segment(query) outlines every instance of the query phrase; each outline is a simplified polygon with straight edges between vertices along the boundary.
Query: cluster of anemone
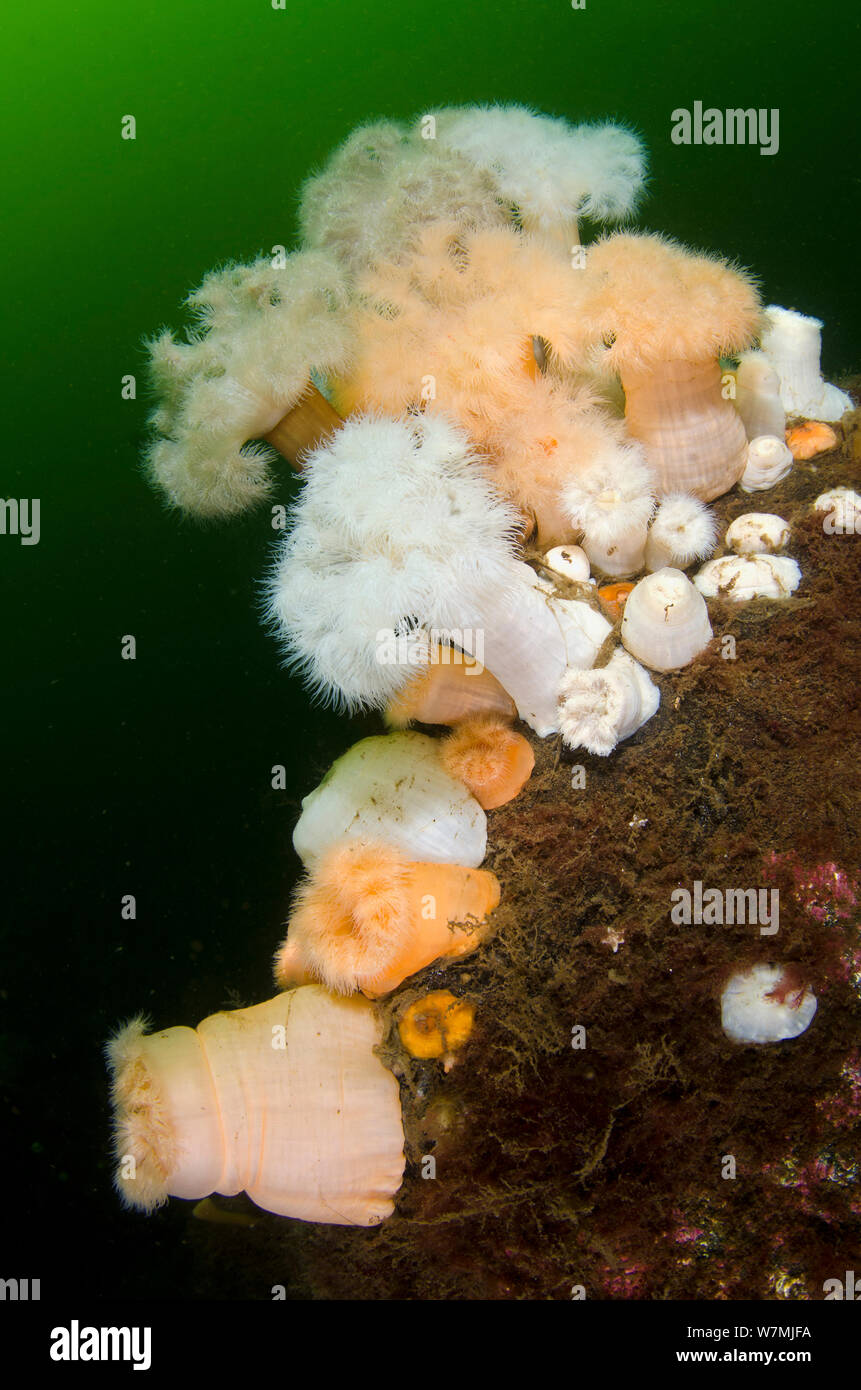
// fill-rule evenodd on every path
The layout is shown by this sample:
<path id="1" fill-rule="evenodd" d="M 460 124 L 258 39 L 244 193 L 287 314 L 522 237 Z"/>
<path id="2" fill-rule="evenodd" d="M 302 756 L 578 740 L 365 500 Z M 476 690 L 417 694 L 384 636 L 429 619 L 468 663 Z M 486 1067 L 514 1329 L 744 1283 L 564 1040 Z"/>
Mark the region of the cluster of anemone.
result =
<path id="1" fill-rule="evenodd" d="M 536 760 L 526 729 L 604 758 L 657 715 L 662 693 L 654 678 L 693 662 L 713 638 L 705 594 L 733 601 L 791 595 L 800 580 L 782 518 L 761 512 L 738 518 L 724 540 L 733 552 L 710 562 L 718 537 L 707 503 L 731 489 L 768 490 L 797 459 L 833 446 L 828 425 L 852 403 L 819 372 L 820 322 L 761 303 L 751 274 L 725 260 L 625 226 L 580 249 L 582 223 L 626 222 L 645 189 L 645 155 L 636 134 L 618 123 L 573 125 L 514 105 L 432 109 L 415 122 L 377 122 L 357 128 L 302 188 L 301 245 L 290 253 L 217 268 L 187 298 L 192 323 L 182 336 L 166 328 L 148 343 L 154 395 L 146 470 L 170 506 L 203 518 L 229 518 L 273 496 L 279 454 L 303 476 L 268 578 L 267 618 L 314 696 L 347 711 L 377 710 L 389 731 L 354 744 L 303 802 L 293 841 L 304 871 L 275 960 L 275 999 L 151 1036 L 137 1018 L 110 1040 L 118 1188 L 125 1202 L 149 1212 L 168 1198 L 245 1191 L 266 1210 L 306 1220 L 372 1225 L 391 1213 L 405 1163 L 398 1086 L 377 1055 L 382 1026 L 373 1004 L 422 972 L 481 949 L 492 934 L 502 886 L 483 865 L 490 813 L 522 792 Z M 724 1031 L 738 1042 L 763 1043 L 802 1032 L 816 1006 L 802 992 L 788 1000 L 780 968 L 761 966 L 728 982 L 722 1002 Z M 474 1004 L 437 990 L 402 1012 L 398 1033 L 409 1056 L 449 1067 L 472 1031 Z M 738 359 L 735 402 L 723 390 L 724 359 Z M 782 438 L 787 416 L 812 415 L 809 421 Z M 839 501 L 841 520 L 856 516 L 855 495 Z"/>
<path id="2" fill-rule="evenodd" d="M 516 514 L 494 488 L 464 432 L 438 415 L 391 418 L 367 416 L 348 421 L 331 445 L 313 454 L 306 481 L 269 581 L 269 614 L 284 639 L 289 659 L 303 671 L 314 690 L 348 708 L 383 708 L 402 693 L 415 673 L 410 633 L 435 629 L 453 635 L 472 656 L 480 638 L 482 662 L 513 699 L 518 713 L 541 737 L 556 729 L 554 688 L 567 667 L 591 665 L 609 628 L 602 616 L 582 601 L 549 598 L 539 587 L 535 573 L 517 557 Z M 403 639 L 390 650 L 385 636 L 398 633 Z"/>
<path id="3" fill-rule="evenodd" d="M 566 539 L 572 528 L 561 497 L 566 481 L 582 462 L 623 450 L 623 428 L 600 404 L 597 394 L 585 380 L 563 386 L 559 374 L 576 370 L 581 348 L 576 330 L 580 282 L 568 264 L 543 246 L 509 228 L 460 235 L 452 225 L 438 224 L 425 232 L 414 254 L 400 264 L 383 264 L 361 279 L 362 299 L 356 313 L 356 356 L 351 372 L 335 384 L 335 399 L 345 411 L 380 409 L 395 413 L 411 409 L 446 416 L 461 425 L 491 465 L 496 486 L 520 508 L 545 544 Z M 537 344 L 544 369 L 536 361 Z"/>

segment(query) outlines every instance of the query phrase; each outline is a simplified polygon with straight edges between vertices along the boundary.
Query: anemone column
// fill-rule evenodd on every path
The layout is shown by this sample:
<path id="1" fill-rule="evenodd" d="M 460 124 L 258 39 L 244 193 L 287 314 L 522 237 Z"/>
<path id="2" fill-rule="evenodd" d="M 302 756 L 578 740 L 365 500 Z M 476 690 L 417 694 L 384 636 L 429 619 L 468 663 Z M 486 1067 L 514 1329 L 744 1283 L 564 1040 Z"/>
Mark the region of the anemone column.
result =
<path id="1" fill-rule="evenodd" d="M 721 396 L 721 370 L 718 362 L 668 361 L 651 370 L 622 369 L 621 376 L 626 398 L 626 420 L 629 433 L 642 443 L 661 493 L 686 492 L 706 502 L 723 495 L 740 479 L 746 466 L 747 440 L 744 425 L 734 406 Z"/>
<path id="2" fill-rule="evenodd" d="M 111 1039 L 106 1049 L 111 1074 L 117 1187 L 126 1204 L 149 1213 L 171 1197 L 201 1198 L 215 1191 L 228 1196 L 243 1191 L 262 1209 L 306 1221 L 372 1226 L 391 1214 L 404 1169 L 403 1136 L 398 1083 L 373 1051 L 381 1041 L 382 1027 L 370 1004 L 361 999 L 335 999 L 317 986 L 302 987 L 253 1007 L 209 1016 L 195 1029 L 175 1027 L 147 1036 L 142 1018 L 132 1021 Z"/>

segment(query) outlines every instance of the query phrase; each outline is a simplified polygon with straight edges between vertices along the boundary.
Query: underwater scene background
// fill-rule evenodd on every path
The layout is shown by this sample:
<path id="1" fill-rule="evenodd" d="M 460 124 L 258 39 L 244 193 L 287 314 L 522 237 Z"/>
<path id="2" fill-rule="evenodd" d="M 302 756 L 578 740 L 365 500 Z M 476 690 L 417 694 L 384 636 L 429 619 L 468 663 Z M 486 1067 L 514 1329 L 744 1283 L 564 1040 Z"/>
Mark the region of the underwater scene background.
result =
<path id="1" fill-rule="evenodd" d="M 221 1205 L 236 1221 L 197 1221 L 179 1200 L 148 1218 L 121 1210 L 112 1186 L 104 1041 L 116 1024 L 143 1009 L 160 1029 L 270 997 L 271 965 L 300 867 L 290 842 L 301 799 L 352 742 L 383 729 L 377 715 L 347 718 L 313 705 L 260 622 L 261 586 L 275 543 L 268 510 L 206 527 L 168 513 L 140 472 L 147 400 L 121 398 L 121 377 L 145 378 L 142 338 L 179 319 L 177 305 L 212 265 L 295 242 L 298 188 L 355 126 L 374 117 L 407 118 L 441 105 L 513 101 L 575 122 L 615 118 L 638 131 L 649 155 L 649 189 L 633 225 L 739 261 L 761 280 L 764 299 L 823 319 L 823 374 L 858 394 L 858 11 L 846 4 L 548 3 L 286 4 L 182 0 L 146 13 L 93 2 L 76 12 L 56 3 L 8 16 L 3 101 L 5 222 L 3 496 L 41 499 L 39 544 L 3 534 L 5 871 L 0 1072 L 8 1217 L 1 1276 L 41 1277 L 44 1297 L 77 1284 L 89 1297 L 266 1299 L 277 1283 L 294 1299 L 567 1299 L 579 1283 L 596 1299 L 811 1299 L 858 1260 L 858 977 L 840 964 L 858 946 L 856 904 L 822 895 L 804 912 L 798 886 L 815 864 L 858 875 L 858 537 L 825 539 L 806 506 L 826 485 L 858 486 L 859 435 L 850 416 L 828 465 L 798 467 L 766 504 L 792 521 L 803 586 L 781 612 L 726 613 L 724 627 L 750 646 L 742 670 L 712 654 L 663 684 L 660 716 L 609 759 L 587 757 L 589 795 L 575 802 L 557 739 L 535 740 L 537 770 L 524 796 L 490 816 L 489 863 L 504 884 L 499 931 L 490 946 L 458 967 L 425 971 L 421 987 L 467 990 L 476 1003 L 475 1035 L 454 1071 L 398 1058 L 393 1026 L 385 1054 L 401 1071 L 409 1165 L 395 1215 L 375 1231 L 303 1224 L 257 1212 L 243 1197 Z M 816 1027 L 797 1044 L 735 1052 L 716 1027 L 715 981 L 752 947 L 715 928 L 667 927 L 669 892 L 676 881 L 761 883 L 772 850 L 788 954 L 823 984 Z M 695 103 L 779 110 L 779 150 L 673 145 L 670 113 Z M 419 1159 L 431 1148 L 450 1177 L 422 1183 Z M 591 1027 L 588 1068 L 569 1045 L 576 1023 Z M 722 523 L 750 507 L 734 492 L 715 505 Z M 721 1183 L 718 1159 L 731 1150 L 743 1177 Z M 285 465 L 275 501 L 290 501 L 299 484 Z M 601 943 L 613 923 L 626 935 L 620 951 Z M 136 115 L 137 139 L 120 139 L 125 114 Z M 271 787 L 273 765 L 288 768 L 286 790 Z M 125 635 L 136 637 L 136 660 L 121 659 Z M 136 920 L 120 915 L 125 894 L 136 897 Z"/>

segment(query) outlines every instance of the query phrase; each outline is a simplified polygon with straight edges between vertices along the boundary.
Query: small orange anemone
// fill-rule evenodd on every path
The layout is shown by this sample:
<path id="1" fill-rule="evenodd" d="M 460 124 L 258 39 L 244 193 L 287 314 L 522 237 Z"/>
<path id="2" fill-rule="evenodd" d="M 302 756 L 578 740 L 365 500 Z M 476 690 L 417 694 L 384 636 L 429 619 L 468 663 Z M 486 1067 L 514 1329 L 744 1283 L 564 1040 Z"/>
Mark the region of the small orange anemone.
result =
<path id="1" fill-rule="evenodd" d="M 800 424 L 792 427 L 786 431 L 786 442 L 795 460 L 806 460 L 835 448 L 838 442 L 836 433 L 827 423 L 814 420 L 806 420 Z"/>
<path id="2" fill-rule="evenodd" d="M 411 1004 L 400 1020 L 398 1026 L 401 1041 L 411 1056 L 421 1059 L 442 1058 L 447 1072 L 454 1063 L 453 1053 L 467 1042 L 472 1032 L 475 1010 L 473 1004 L 457 997 L 447 990 L 433 992 Z"/>
<path id="3" fill-rule="evenodd" d="M 389 704 L 386 710 L 386 721 L 399 729 L 412 722 L 447 725 L 480 713 L 492 713 L 512 720 L 517 712 L 514 702 L 496 678 L 472 659 L 453 649 L 431 647 L 429 666 L 414 678 Z"/>
<path id="4" fill-rule="evenodd" d="M 449 773 L 463 782 L 484 809 L 491 809 L 505 804 L 516 796 L 531 776 L 534 765 L 534 754 L 528 740 L 508 727 L 502 720 L 489 716 L 479 716 L 464 721 L 443 741 L 441 756 L 443 764 Z"/>
<path id="5" fill-rule="evenodd" d="M 628 582 L 622 582 L 608 585 L 598 588 L 597 595 L 607 617 L 610 621 L 615 622 L 621 619 L 625 604 L 635 585 Z"/>
<path id="6" fill-rule="evenodd" d="M 372 999 L 388 994 L 406 978 L 441 957 L 457 957 L 473 951 L 488 934 L 487 918 L 500 901 L 499 881 L 488 871 L 447 864 L 411 862 L 391 847 L 354 841 L 341 842 L 324 855 L 298 891 L 287 938 L 276 956 L 276 979 L 283 988 L 310 976 L 337 994 L 360 990 Z"/>

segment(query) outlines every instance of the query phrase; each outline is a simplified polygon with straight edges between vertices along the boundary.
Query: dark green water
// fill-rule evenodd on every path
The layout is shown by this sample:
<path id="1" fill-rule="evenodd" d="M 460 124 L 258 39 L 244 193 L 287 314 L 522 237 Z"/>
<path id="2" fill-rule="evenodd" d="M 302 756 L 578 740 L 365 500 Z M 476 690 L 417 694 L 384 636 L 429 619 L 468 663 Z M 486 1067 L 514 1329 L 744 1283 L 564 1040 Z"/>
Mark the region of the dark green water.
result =
<path id="1" fill-rule="evenodd" d="M 592 0 L 581 11 L 562 0 L 358 4 L 219 0 L 148 7 L 52 3 L 6 16 L 2 85 L 4 226 L 2 495 L 41 498 L 41 543 L 30 547 L 2 535 L 6 878 L 0 1050 L 7 1197 L 19 1218 L 7 1224 L 4 1274 L 43 1278 L 43 1297 L 77 1279 L 89 1293 L 194 1297 L 195 1285 L 181 1242 L 185 1214 L 173 1211 L 156 1223 L 120 1214 L 108 1184 L 105 1083 L 98 1047 L 115 1022 L 144 1007 L 160 1026 L 196 1020 L 237 997 L 248 1003 L 270 993 L 270 959 L 296 870 L 289 839 L 297 802 L 328 762 L 366 728 L 312 708 L 257 621 L 258 585 L 273 540 L 265 510 L 240 523 L 206 530 L 167 516 L 137 471 L 145 404 L 120 399 L 123 374 L 142 374 L 141 336 L 178 319 L 178 302 L 210 265 L 294 240 L 296 195 L 301 180 L 357 124 L 373 116 L 407 117 L 433 105 L 515 100 L 576 121 L 614 116 L 638 128 L 650 153 L 650 191 L 638 224 L 737 258 L 760 275 L 767 298 L 825 319 L 824 366 L 831 377 L 858 366 L 858 8 L 847 3 L 644 3 Z M 676 147 L 669 140 L 671 110 L 694 104 L 780 108 L 780 152 L 765 158 L 754 148 Z M 270 791 L 271 766 L 289 767 L 289 791 Z M 121 920 L 120 897 L 136 895 L 137 921 Z M 137 140 L 119 138 L 124 115 L 137 117 Z M 123 635 L 136 636 L 137 660 L 120 659 Z"/>

